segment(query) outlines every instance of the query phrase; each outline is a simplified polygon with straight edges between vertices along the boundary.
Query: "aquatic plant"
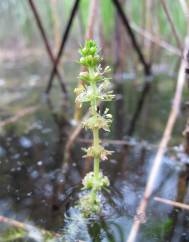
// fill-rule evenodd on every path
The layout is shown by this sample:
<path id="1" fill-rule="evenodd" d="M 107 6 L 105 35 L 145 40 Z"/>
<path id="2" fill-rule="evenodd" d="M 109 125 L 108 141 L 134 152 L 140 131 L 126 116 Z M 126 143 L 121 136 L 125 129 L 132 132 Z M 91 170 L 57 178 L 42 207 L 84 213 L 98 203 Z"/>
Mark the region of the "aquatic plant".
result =
<path id="1" fill-rule="evenodd" d="M 79 78 L 82 82 L 82 85 L 75 89 L 76 97 L 76 103 L 82 106 L 84 102 L 89 104 L 89 108 L 90 116 L 83 123 L 83 128 L 92 130 L 93 138 L 93 143 L 90 147 L 83 149 L 86 153 L 84 157 L 89 157 L 94 159 L 94 167 L 93 172 L 88 173 L 83 180 L 83 189 L 88 191 L 80 200 L 80 207 L 87 217 L 89 215 L 92 213 L 98 213 L 100 210 L 100 204 L 101 202 L 98 193 L 104 188 L 109 187 L 109 181 L 107 177 L 100 171 L 100 160 L 107 160 L 107 156 L 113 152 L 108 150 L 107 150 L 101 145 L 101 141 L 99 136 L 99 132 L 101 129 L 105 131 L 110 131 L 109 127 L 112 121 L 112 116 L 109 112 L 108 108 L 105 109 L 104 112 L 100 112 L 98 107 L 100 103 L 106 101 L 111 101 L 114 97 L 113 92 L 111 89 L 110 79 L 104 75 L 110 72 L 110 67 L 106 66 L 103 70 L 100 64 L 102 59 L 98 52 L 96 43 L 92 40 L 87 40 L 84 47 L 80 49 L 81 58 L 79 62 L 85 69 L 85 71 L 79 74 Z"/>
<path id="2" fill-rule="evenodd" d="M 60 236 L 56 235 L 55 234 L 55 233 L 37 228 L 37 227 L 15 221 L 19 225 L 15 224 L 15 226 L 8 226 L 8 228 L 3 230 L 3 231 L 0 238 L 0 242 L 11 241 L 30 241 L 39 242 L 43 241 L 48 242 L 57 242 Z M 2 227 L 3 227 L 7 228 L 3 225 Z"/>

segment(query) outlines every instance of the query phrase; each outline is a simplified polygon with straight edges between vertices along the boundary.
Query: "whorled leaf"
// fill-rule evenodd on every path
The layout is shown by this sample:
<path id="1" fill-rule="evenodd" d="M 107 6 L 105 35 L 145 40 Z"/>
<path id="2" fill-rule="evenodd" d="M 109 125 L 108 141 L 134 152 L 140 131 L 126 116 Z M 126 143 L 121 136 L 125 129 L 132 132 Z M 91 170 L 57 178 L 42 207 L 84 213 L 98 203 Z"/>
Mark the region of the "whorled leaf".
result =
<path id="1" fill-rule="evenodd" d="M 101 201 L 99 196 L 92 190 L 90 190 L 84 195 L 82 197 L 79 202 L 78 206 L 82 213 L 84 217 L 89 217 L 94 214 L 99 214 L 101 210 Z"/>
<path id="2" fill-rule="evenodd" d="M 87 87 L 82 87 L 78 89 L 75 89 L 75 92 L 79 93 L 78 94 L 75 101 L 77 102 L 75 103 L 80 103 L 82 106 L 82 103 L 87 102 L 91 102 L 95 99 L 97 101 L 110 101 L 116 96 L 112 94 L 113 92 L 114 91 L 109 91 L 105 92 L 101 91 L 98 89 L 97 88 L 95 95 L 93 89 L 91 86 L 85 86 Z"/>
<path id="3" fill-rule="evenodd" d="M 79 52 L 82 56 L 86 57 L 85 56 L 91 55 L 94 56 L 96 54 L 97 50 L 97 46 L 95 41 L 93 40 L 88 40 L 83 48 L 80 48 Z"/>
<path id="4" fill-rule="evenodd" d="M 102 160 L 107 160 L 107 156 L 112 154 L 114 152 L 112 151 L 107 150 L 102 146 L 100 145 L 96 146 L 92 145 L 94 146 L 91 146 L 87 148 L 83 148 L 83 149 L 86 153 L 87 154 L 82 157 L 97 157 L 101 159 Z"/>
<path id="5" fill-rule="evenodd" d="M 89 84 L 93 82 L 101 81 L 103 78 L 103 77 L 100 73 L 96 72 L 92 75 L 88 72 L 87 71 L 85 72 L 81 72 L 79 75 L 79 79 L 85 82 L 87 83 L 85 84 Z"/>
<path id="6" fill-rule="evenodd" d="M 85 128 L 93 130 L 99 128 L 97 129 L 102 129 L 109 132 L 110 131 L 109 127 L 112 121 L 112 115 L 105 112 L 104 113 L 103 115 L 100 115 L 98 112 L 96 116 L 92 116 L 87 119 L 82 123 Z"/>
<path id="7" fill-rule="evenodd" d="M 84 189 L 94 189 L 95 191 L 99 191 L 103 189 L 104 187 L 108 187 L 110 184 L 109 180 L 107 176 L 104 176 L 100 171 L 98 178 L 94 176 L 94 172 L 91 172 L 87 174 L 84 178 L 82 182 L 84 186 Z"/>

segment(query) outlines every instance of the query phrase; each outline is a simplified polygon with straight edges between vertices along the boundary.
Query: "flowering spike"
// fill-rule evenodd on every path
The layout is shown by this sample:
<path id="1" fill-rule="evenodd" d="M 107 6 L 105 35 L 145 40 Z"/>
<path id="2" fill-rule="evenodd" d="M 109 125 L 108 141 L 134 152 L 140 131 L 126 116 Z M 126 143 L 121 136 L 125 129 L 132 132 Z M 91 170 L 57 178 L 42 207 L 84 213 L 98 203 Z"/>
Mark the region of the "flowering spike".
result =
<path id="1" fill-rule="evenodd" d="M 101 144 L 99 136 L 99 130 L 102 129 L 106 131 L 110 131 L 110 125 L 112 121 L 112 116 L 109 112 L 109 109 L 106 108 L 104 112 L 100 113 L 98 110 L 98 104 L 102 101 L 111 101 L 114 97 L 112 90 L 110 90 L 111 86 L 110 82 L 110 78 L 105 77 L 105 74 L 110 72 L 110 67 L 108 66 L 103 69 L 100 64 L 102 57 L 98 54 L 96 42 L 93 40 L 87 40 L 84 47 L 79 50 L 79 52 L 81 55 L 80 64 L 85 67 L 85 71 L 79 74 L 79 79 L 83 81 L 83 85 L 75 90 L 76 96 L 76 102 L 81 105 L 85 102 L 90 104 L 90 117 L 83 122 L 83 126 L 87 129 L 92 130 L 93 136 L 93 143 L 90 147 L 83 149 L 86 154 L 84 157 L 92 157 L 94 160 L 94 171 L 87 174 L 83 181 L 84 189 L 89 190 L 91 192 L 80 199 L 80 207 L 86 211 L 91 211 L 91 213 L 99 211 L 100 205 L 100 201 L 97 197 L 97 193 L 101 191 L 105 187 L 109 186 L 109 181 L 107 177 L 103 175 L 100 171 L 100 160 L 108 160 L 107 156 L 113 152 L 105 149 Z"/>

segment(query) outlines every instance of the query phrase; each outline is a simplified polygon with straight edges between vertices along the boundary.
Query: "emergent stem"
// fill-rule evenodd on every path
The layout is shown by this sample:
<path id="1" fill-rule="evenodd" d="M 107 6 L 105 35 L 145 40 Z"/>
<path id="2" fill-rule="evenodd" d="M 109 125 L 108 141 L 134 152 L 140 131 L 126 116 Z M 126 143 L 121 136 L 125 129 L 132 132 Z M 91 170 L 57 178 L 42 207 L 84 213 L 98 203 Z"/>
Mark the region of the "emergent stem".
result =
<path id="1" fill-rule="evenodd" d="M 100 163 L 99 157 L 95 156 L 97 157 L 94 157 L 94 175 L 96 178 L 99 177 Z M 94 143 L 93 142 L 94 147 L 98 147 L 99 145 L 99 129 L 95 129 L 94 131 L 93 129 L 93 141 Z"/>
<path id="2" fill-rule="evenodd" d="M 97 116 L 97 100 L 96 95 L 97 89 L 96 84 L 95 82 L 91 82 L 91 86 L 93 91 L 93 97 L 94 97 L 92 101 L 91 102 L 91 106 L 92 114 L 94 117 Z M 96 128 L 92 130 L 93 134 L 93 144 L 94 148 L 98 149 L 100 143 L 99 136 L 99 128 Z M 100 163 L 99 156 L 94 156 L 94 169 L 93 167 L 94 172 L 94 176 L 97 178 L 99 177 L 100 165 Z M 94 69 L 90 68 L 92 69 L 89 69 L 89 72 L 92 78 L 94 75 Z"/>

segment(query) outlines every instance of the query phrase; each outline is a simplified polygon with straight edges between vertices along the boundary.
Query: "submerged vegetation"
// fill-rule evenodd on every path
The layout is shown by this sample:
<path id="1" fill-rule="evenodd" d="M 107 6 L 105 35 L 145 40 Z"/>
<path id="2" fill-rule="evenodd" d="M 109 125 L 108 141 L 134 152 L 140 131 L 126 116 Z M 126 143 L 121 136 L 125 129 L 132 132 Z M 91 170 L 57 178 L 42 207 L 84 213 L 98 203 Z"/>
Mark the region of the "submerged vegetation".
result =
<path id="1" fill-rule="evenodd" d="M 104 75 L 110 72 L 110 68 L 108 66 L 103 69 L 100 64 L 102 59 L 98 52 L 96 43 L 92 40 L 88 40 L 83 48 L 80 49 L 81 58 L 80 59 L 80 64 L 85 67 L 86 71 L 80 73 L 79 78 L 83 83 L 80 87 L 75 89 L 76 96 L 76 103 L 79 103 L 80 107 L 84 103 L 89 103 L 90 107 L 89 106 L 90 117 L 83 122 L 83 128 L 92 130 L 93 138 L 93 145 L 86 149 L 82 149 L 86 152 L 84 158 L 94 158 L 94 167 L 93 172 L 88 173 L 83 180 L 83 189 L 89 191 L 85 195 L 80 198 L 79 206 L 86 216 L 88 216 L 93 213 L 97 213 L 100 212 L 100 203 L 101 205 L 100 197 L 98 193 L 103 189 L 109 187 L 109 181 L 107 177 L 103 175 L 102 171 L 100 171 L 100 160 L 107 160 L 107 156 L 111 154 L 112 152 L 106 149 L 101 145 L 101 141 L 99 135 L 100 130 L 110 131 L 109 127 L 112 121 L 112 116 L 107 108 L 101 113 L 99 106 L 101 102 L 106 101 L 110 101 L 115 97 L 112 93 L 110 82 L 110 78 L 108 78 Z"/>

